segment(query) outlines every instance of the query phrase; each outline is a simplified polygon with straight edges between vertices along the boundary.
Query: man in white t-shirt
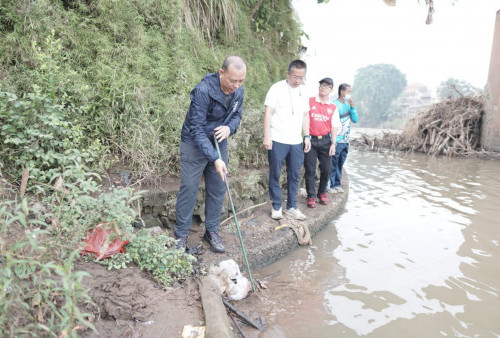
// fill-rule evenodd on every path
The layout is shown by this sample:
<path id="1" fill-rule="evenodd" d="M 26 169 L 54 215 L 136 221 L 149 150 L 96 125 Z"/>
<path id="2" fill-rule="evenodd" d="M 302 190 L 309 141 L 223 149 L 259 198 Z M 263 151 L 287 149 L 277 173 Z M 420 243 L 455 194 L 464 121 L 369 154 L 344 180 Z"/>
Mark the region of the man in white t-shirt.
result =
<path id="1" fill-rule="evenodd" d="M 273 206 L 271 217 L 275 219 L 283 219 L 281 186 L 279 182 L 283 163 L 286 160 L 287 172 L 287 203 L 284 213 L 294 219 L 303 220 L 307 217 L 297 208 L 297 195 L 300 173 L 304 158 L 304 152 L 308 152 L 310 148 L 309 121 L 309 108 L 308 97 L 302 84 L 306 74 L 307 67 L 305 61 L 295 60 L 290 63 L 287 73 L 287 78 L 272 85 L 267 94 L 265 102 L 264 131 L 263 146 L 268 150 L 269 166 L 269 193 Z M 304 148 L 302 144 L 304 139 Z"/>

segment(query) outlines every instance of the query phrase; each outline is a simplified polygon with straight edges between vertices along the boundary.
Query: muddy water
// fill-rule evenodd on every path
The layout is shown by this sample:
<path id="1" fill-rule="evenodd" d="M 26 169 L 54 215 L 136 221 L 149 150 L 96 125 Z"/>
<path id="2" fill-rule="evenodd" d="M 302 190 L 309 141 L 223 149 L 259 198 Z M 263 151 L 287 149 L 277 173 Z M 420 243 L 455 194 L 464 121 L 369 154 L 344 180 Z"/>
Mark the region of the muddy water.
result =
<path id="1" fill-rule="evenodd" d="M 359 336 L 382 337 L 498 337 L 500 333 L 500 162 L 471 159 L 433 158 L 421 155 L 391 155 L 351 150 L 346 166 L 350 179 L 350 192 L 345 212 L 314 238 L 312 247 L 300 248 L 282 260 L 256 273 L 257 278 L 272 276 L 265 280 L 269 289 L 261 292 L 259 313 L 268 322 L 268 328 L 259 334 L 251 330 L 244 332 L 249 337 L 355 337 Z"/>

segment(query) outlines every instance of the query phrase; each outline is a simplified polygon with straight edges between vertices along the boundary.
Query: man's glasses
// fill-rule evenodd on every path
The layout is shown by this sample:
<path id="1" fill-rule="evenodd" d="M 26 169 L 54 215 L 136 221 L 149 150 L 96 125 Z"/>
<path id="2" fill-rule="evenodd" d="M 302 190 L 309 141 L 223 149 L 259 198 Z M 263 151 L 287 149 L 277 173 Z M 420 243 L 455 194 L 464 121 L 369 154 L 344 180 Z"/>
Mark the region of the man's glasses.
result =
<path id="1" fill-rule="evenodd" d="M 320 85 L 320 88 L 326 88 L 331 89 L 334 87 L 325 83 L 324 83 Z"/>
<path id="2" fill-rule="evenodd" d="M 304 77 L 300 76 L 292 75 L 290 77 L 294 80 L 304 81 Z"/>

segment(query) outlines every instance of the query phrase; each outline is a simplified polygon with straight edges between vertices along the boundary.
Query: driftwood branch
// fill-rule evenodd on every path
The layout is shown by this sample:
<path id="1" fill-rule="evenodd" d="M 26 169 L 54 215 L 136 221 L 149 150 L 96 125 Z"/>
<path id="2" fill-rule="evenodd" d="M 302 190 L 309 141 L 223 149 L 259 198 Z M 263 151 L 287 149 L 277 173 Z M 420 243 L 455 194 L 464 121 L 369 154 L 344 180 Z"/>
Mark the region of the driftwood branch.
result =
<path id="1" fill-rule="evenodd" d="M 451 85 L 450 88 L 452 89 L 462 97 L 465 96 L 457 89 L 456 85 Z"/>
<path id="2" fill-rule="evenodd" d="M 235 325 L 242 337 L 245 338 L 245 336 L 242 331 L 240 326 L 232 315 L 229 315 L 229 316 Z"/>
<path id="3" fill-rule="evenodd" d="M 29 177 L 29 174 L 27 170 L 23 167 L 22 170 L 22 176 L 20 188 L 20 197 L 23 198 L 25 194 L 26 189 Z"/>
<path id="4" fill-rule="evenodd" d="M 259 330 L 260 331 L 264 329 L 254 321 L 241 312 L 237 309 L 225 299 L 222 297 L 223 304 L 229 309 L 251 326 Z"/>
<path id="5" fill-rule="evenodd" d="M 481 120 L 484 108 L 483 98 L 462 97 L 457 99 L 440 102 L 431 106 L 407 122 L 404 129 L 401 133 L 384 133 L 383 137 L 371 137 L 363 133 L 358 143 L 367 148 L 377 150 L 383 148 L 392 150 L 422 152 L 430 155 L 463 156 L 471 156 L 495 158 L 500 157 L 500 153 L 486 152 L 479 147 Z"/>
<path id="6" fill-rule="evenodd" d="M 267 202 L 268 201 L 255 205 L 249 207 L 236 213 L 236 217 L 237 216 L 243 213 L 252 209 L 266 204 Z M 234 216 L 231 216 L 229 217 L 220 223 L 220 225 L 222 225 L 228 221 L 234 218 Z"/>

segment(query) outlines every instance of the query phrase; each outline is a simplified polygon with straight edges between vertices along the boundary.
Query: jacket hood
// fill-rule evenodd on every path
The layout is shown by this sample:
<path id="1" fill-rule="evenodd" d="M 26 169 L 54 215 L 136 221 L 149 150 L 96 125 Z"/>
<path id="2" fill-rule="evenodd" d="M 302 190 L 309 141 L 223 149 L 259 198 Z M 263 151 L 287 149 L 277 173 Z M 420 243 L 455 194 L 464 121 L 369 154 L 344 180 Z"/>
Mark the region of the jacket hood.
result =
<path id="1" fill-rule="evenodd" d="M 226 106 L 224 96 L 222 90 L 220 90 L 220 81 L 219 72 L 209 73 L 203 77 L 201 82 L 206 84 L 209 89 L 210 96 L 221 103 L 224 106 Z M 235 97 L 239 97 L 244 92 L 243 85 L 234 92 Z"/>

